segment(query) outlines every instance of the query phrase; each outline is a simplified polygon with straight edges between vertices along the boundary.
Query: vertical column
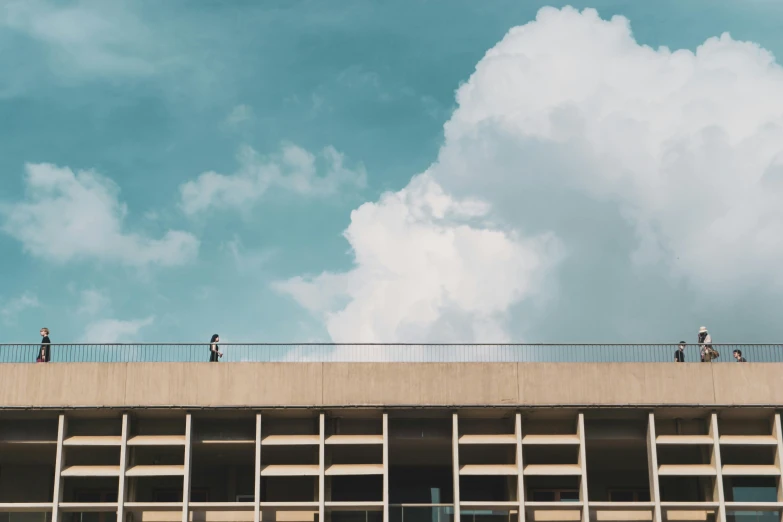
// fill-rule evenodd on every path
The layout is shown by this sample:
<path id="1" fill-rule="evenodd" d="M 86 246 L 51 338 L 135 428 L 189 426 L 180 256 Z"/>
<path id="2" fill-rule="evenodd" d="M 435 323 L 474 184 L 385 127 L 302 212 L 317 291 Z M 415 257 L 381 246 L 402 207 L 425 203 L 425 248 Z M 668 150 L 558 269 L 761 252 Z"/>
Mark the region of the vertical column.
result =
<path id="1" fill-rule="evenodd" d="M 580 442 L 579 447 L 579 455 L 578 459 L 581 470 L 580 491 L 580 499 L 582 506 L 582 522 L 589 522 L 590 520 L 589 514 L 588 495 L 587 473 L 586 468 L 586 451 L 585 436 L 584 415 L 580 412 L 578 415 L 578 419 L 577 430 Z"/>
<path id="2" fill-rule="evenodd" d="M 710 433 L 713 438 L 713 455 L 712 462 L 716 469 L 716 478 L 715 491 L 719 505 L 719 522 L 726 522 L 726 513 L 725 500 L 722 476 L 722 465 L 721 461 L 719 437 L 717 414 L 713 412 L 710 417 Z"/>
<path id="3" fill-rule="evenodd" d="M 62 501 L 63 492 L 62 491 L 62 479 L 61 475 L 64 465 L 64 454 L 63 443 L 67 430 L 67 420 L 64 414 L 60 414 L 58 420 L 58 432 L 54 476 L 52 520 L 52 522 L 60 522 L 60 511 L 59 506 Z"/>
<path id="4" fill-rule="evenodd" d="M 319 522 L 325 522 L 325 495 L 326 491 L 325 470 L 325 415 L 323 412 L 319 414 L 319 491 L 318 495 L 319 501 Z"/>
<path id="5" fill-rule="evenodd" d="M 454 515 L 453 522 L 460 522 L 460 476 L 459 453 L 459 433 L 458 412 L 453 412 L 452 441 L 453 467 L 453 487 L 454 509 Z"/>
<path id="6" fill-rule="evenodd" d="M 777 498 L 777 502 L 783 502 L 783 433 L 781 430 L 781 418 L 779 413 L 774 413 L 772 431 L 777 440 L 777 448 L 775 460 L 775 464 L 780 471 L 780 476 L 778 477 Z M 783 520 L 783 513 L 781 513 L 781 520 Z"/>
<path id="7" fill-rule="evenodd" d="M 647 442 L 648 462 L 649 484 L 651 500 L 654 502 L 654 515 L 653 522 L 662 522 L 662 514 L 659 483 L 656 438 L 655 422 L 654 413 L 650 412 L 648 418 Z"/>
<path id="8" fill-rule="evenodd" d="M 192 421 L 191 414 L 187 412 L 185 419 L 185 436 L 183 489 L 182 522 L 189 522 L 189 508 L 191 484 L 191 459 L 192 437 Z"/>
<path id="9" fill-rule="evenodd" d="M 525 522 L 526 513 L 525 512 L 525 497 L 524 474 L 523 452 L 522 439 L 522 428 L 521 415 L 518 411 L 515 415 L 516 452 L 517 474 L 518 479 L 517 486 L 517 494 L 519 507 L 518 518 L 518 522 Z"/>
<path id="10" fill-rule="evenodd" d="M 118 490 L 117 499 L 117 522 L 124 522 L 125 516 L 126 486 L 127 481 L 126 474 L 128 460 L 127 456 L 128 448 L 127 443 L 128 439 L 129 427 L 128 423 L 129 419 L 127 413 L 124 413 L 122 417 L 121 438 Z"/>
<path id="11" fill-rule="evenodd" d="M 262 417 L 261 413 L 257 413 L 256 418 L 255 449 L 255 471 L 254 494 L 254 522 L 260 522 L 260 504 L 261 482 L 261 466 L 262 462 L 261 457 L 261 451 L 262 447 L 261 443 L 262 437 Z"/>
<path id="12" fill-rule="evenodd" d="M 389 436 L 388 413 L 384 411 L 382 419 L 383 445 L 383 522 L 389 522 L 389 456 L 388 458 L 389 450 Z"/>

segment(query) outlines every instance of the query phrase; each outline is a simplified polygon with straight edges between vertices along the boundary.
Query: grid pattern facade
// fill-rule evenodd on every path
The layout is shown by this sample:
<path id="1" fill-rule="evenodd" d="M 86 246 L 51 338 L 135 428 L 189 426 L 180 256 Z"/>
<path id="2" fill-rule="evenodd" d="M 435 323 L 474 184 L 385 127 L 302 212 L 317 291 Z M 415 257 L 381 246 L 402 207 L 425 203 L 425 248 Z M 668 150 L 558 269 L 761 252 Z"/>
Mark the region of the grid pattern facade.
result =
<path id="1" fill-rule="evenodd" d="M 0 520 L 52 520 L 161 522 L 382 521 L 475 522 L 479 519 L 542 522 L 719 520 L 778 520 L 783 510 L 780 457 L 783 453 L 780 413 L 771 409 L 738 408 L 715 411 L 683 407 L 652 409 L 499 409 L 447 410 L 443 409 L 324 411 L 302 409 L 291 411 L 115 411 L 17 412 L 0 416 Z"/>

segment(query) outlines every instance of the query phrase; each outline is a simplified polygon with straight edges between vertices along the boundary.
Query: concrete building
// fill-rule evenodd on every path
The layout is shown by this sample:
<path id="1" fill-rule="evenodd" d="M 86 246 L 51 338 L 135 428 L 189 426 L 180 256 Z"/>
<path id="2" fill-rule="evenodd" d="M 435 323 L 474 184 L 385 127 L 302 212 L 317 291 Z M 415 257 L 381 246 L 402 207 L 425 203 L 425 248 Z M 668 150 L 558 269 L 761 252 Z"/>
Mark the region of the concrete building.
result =
<path id="1" fill-rule="evenodd" d="M 114 522 L 118 519 L 134 522 L 316 522 L 442 522 L 779 521 L 783 510 L 781 483 L 783 444 L 779 409 L 783 407 L 782 364 L 568 363 L 141 363 L 0 364 L 0 522 Z"/>

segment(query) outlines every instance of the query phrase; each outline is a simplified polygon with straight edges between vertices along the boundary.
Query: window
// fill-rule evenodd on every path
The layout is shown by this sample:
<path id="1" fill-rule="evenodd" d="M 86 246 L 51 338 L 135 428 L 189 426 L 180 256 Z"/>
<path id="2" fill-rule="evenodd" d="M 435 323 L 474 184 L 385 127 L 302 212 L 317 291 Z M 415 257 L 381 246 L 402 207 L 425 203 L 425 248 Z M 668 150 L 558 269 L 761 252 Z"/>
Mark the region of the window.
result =
<path id="1" fill-rule="evenodd" d="M 557 489 L 547 490 L 542 489 L 538 490 L 531 490 L 530 499 L 535 502 L 579 502 L 579 494 L 578 490 L 562 489 Z"/>
<path id="2" fill-rule="evenodd" d="M 649 491 L 647 490 L 614 489 L 608 491 L 609 502 L 649 502 L 650 498 Z"/>

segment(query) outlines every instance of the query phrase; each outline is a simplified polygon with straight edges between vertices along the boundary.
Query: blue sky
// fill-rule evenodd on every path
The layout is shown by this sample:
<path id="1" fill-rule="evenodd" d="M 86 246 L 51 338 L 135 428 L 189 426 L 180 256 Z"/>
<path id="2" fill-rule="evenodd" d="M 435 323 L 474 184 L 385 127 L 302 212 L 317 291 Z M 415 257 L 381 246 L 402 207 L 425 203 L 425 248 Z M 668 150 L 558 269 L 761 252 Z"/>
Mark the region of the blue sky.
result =
<path id="1" fill-rule="evenodd" d="M 34 342 L 40 326 L 49 326 L 54 341 L 202 341 L 217 331 L 227 341 L 391 341 L 482 340 L 662 342 L 690 339 L 704 322 L 724 341 L 772 341 L 780 339 L 780 275 L 776 275 L 779 214 L 770 205 L 768 239 L 743 244 L 742 257 L 698 249 L 710 260 L 673 268 L 667 259 L 717 227 L 745 237 L 744 218 L 729 211 L 744 200 L 719 199 L 725 210 L 708 223 L 687 215 L 694 228 L 681 237 L 667 220 L 673 207 L 635 198 L 629 183 L 613 181 L 594 193 L 576 188 L 566 176 L 542 193 L 554 203 L 536 210 L 535 174 L 516 184 L 483 172 L 483 165 L 497 173 L 553 153 L 547 139 L 517 141 L 475 123 L 471 115 L 490 105 L 455 98 L 487 53 L 514 27 L 531 23 L 542 6 L 567 4 L 502 0 L 478 1 L 60 2 L 8 0 L 0 5 L 0 246 L 0 328 L 3 342 Z M 770 1 L 568 2 L 579 10 L 593 6 L 604 21 L 619 13 L 628 19 L 638 44 L 694 51 L 707 40 L 728 31 L 734 41 L 752 41 L 776 56 L 783 56 L 783 4 Z M 444 226 L 438 210 L 424 221 L 441 226 L 418 242 L 395 243 L 395 225 L 386 223 L 388 197 L 400 194 L 407 213 L 415 216 L 421 189 L 460 215 Z M 495 151 L 462 177 L 442 174 L 450 160 L 468 166 L 472 159 L 443 132 L 447 121 L 458 137 L 484 132 Z M 721 96 L 714 76 L 694 74 L 697 85 L 725 103 L 763 96 L 743 86 Z M 389 266 L 365 260 L 386 250 L 402 257 L 448 258 L 446 264 Z M 478 243 L 463 249 L 440 241 L 467 221 Z M 616 141 L 589 141 L 614 167 L 624 161 Z M 575 73 L 574 44 L 546 60 Z M 535 27 L 564 38 L 569 21 L 564 18 Z M 743 76 L 743 61 L 731 62 L 731 49 L 724 51 L 727 75 Z M 430 169 L 434 185 L 420 189 L 411 178 Z M 535 45 L 532 35 L 518 54 L 532 64 Z M 611 68 L 612 54 L 603 61 L 580 60 L 588 69 Z M 730 170 L 713 184 L 733 193 Z M 582 192 L 575 204 L 554 195 L 570 190 Z M 775 106 L 763 127 L 782 122 Z M 493 210 L 465 210 L 475 198 Z M 519 94 L 512 76 L 497 83 Z M 456 268 L 452 280 L 428 276 Z M 669 132 L 691 127 L 676 117 Z M 477 73 L 476 90 L 493 82 Z M 410 300 L 410 288 L 432 291 Z M 686 190 L 682 201 L 704 204 Z M 723 152 L 740 161 L 741 154 L 729 146 Z M 580 20 L 574 34 L 593 29 Z M 773 69 L 759 65 L 747 77 Z M 509 211 L 515 202 L 531 212 Z M 781 85 L 773 77 L 765 94 Z M 377 238 L 384 246 L 364 248 Z M 765 228 L 754 220 L 749 231 Z"/>

